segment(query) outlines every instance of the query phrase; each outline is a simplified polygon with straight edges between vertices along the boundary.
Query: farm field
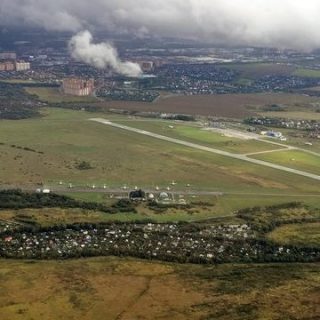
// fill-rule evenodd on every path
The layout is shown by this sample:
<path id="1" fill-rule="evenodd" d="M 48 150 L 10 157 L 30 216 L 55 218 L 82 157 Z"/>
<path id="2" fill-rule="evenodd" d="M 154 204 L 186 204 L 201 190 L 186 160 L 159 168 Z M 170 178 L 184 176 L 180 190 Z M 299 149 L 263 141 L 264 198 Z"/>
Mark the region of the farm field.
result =
<path id="1" fill-rule="evenodd" d="M 309 246 L 320 247 L 320 223 L 318 222 L 316 223 L 311 223 L 291 224 L 282 226 L 272 231 L 268 236 L 269 239 L 277 243 L 294 245 L 299 246 Z"/>
<path id="2" fill-rule="evenodd" d="M 257 108 L 266 105 L 277 104 L 296 105 L 308 103 L 315 103 L 319 101 L 319 98 L 296 94 L 289 94 L 264 93 L 260 94 L 237 94 L 190 96 L 176 96 L 160 99 L 153 103 L 128 102 L 118 101 L 112 101 L 104 103 L 100 103 L 99 105 L 107 109 L 116 109 L 136 111 L 156 111 L 172 113 L 184 113 L 188 114 L 221 117 L 225 117 L 241 119 L 245 117 L 256 115 Z"/>
<path id="3" fill-rule="evenodd" d="M 0 260 L 1 293 L 0 300 L 1 320 L 11 320 L 26 319 L 43 320 L 56 318 L 67 319 L 208 319 L 235 320 L 284 319 L 316 319 L 320 317 L 320 311 L 318 303 L 318 289 L 320 282 L 320 276 L 317 264 L 222 265 L 214 266 L 180 265 L 131 259 L 121 259 L 112 257 L 61 261 L 28 261 Z"/>
<path id="4" fill-rule="evenodd" d="M 62 94 L 59 90 L 59 88 L 55 88 L 35 87 L 26 87 L 25 89 L 27 93 L 38 96 L 38 98 L 42 101 L 50 103 L 72 102 L 95 102 L 99 101 L 96 98 L 92 97 L 84 97 L 70 96 Z"/>
<path id="5" fill-rule="evenodd" d="M 295 150 L 291 150 L 289 151 L 282 151 L 262 154 L 251 156 L 249 156 L 253 158 L 270 162 L 287 166 L 291 168 L 297 169 L 308 172 L 314 173 L 320 176 L 320 157 L 318 156 L 301 151 Z"/>
<path id="6" fill-rule="evenodd" d="M 90 184 L 106 184 L 110 187 L 120 187 L 124 184 L 137 185 L 144 188 L 158 185 L 165 187 L 174 179 L 182 186 L 189 183 L 197 190 L 207 190 L 227 192 L 235 191 L 261 193 L 312 194 L 320 192 L 317 184 L 308 179 L 269 168 L 264 168 L 241 161 L 181 146 L 108 127 L 91 122 L 86 119 L 102 115 L 90 113 L 56 109 L 46 109 L 46 115 L 41 119 L 36 119 L 17 121 L 1 121 L 0 131 L 1 141 L 0 150 L 0 160 L 2 164 L 0 171 L 0 180 L 2 184 L 17 185 L 34 185 L 38 183 L 50 184 L 62 181 L 83 185 Z M 91 164 L 92 169 L 86 170 L 79 170 L 76 165 L 85 160 Z"/>

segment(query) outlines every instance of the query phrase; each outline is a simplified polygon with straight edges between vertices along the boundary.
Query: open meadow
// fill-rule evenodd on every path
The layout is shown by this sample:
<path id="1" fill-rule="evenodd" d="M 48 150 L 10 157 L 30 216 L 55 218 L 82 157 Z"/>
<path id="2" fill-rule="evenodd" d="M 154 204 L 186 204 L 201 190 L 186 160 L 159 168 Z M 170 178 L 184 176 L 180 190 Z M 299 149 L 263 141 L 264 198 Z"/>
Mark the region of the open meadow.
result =
<path id="1" fill-rule="evenodd" d="M 0 308 L 1 320 L 31 319 L 35 320 L 58 319 L 150 319 L 218 319 L 222 320 L 295 319 L 318 319 L 320 315 L 318 300 L 318 290 L 320 283 L 318 264 L 229 265 L 213 266 L 179 265 L 169 263 L 149 262 L 132 259 L 122 259 L 110 257 L 62 261 L 10 261 L 0 260 L 0 271 L 1 285 Z"/>
<path id="2" fill-rule="evenodd" d="M 277 228 L 268 235 L 269 239 L 277 243 L 286 244 L 291 244 L 299 246 L 307 246 L 307 245 L 316 247 L 320 247 L 320 222 L 315 223 L 311 223 L 291 224 L 285 225 Z"/>

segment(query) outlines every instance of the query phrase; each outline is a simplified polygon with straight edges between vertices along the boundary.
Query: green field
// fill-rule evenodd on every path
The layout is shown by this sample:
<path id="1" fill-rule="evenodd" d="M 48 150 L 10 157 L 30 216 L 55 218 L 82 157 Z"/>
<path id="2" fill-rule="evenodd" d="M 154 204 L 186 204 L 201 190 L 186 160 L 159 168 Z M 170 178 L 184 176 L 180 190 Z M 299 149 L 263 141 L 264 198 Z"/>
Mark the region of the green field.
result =
<path id="1" fill-rule="evenodd" d="M 10 261 L 0 260 L 0 273 L 1 283 L 0 308 L 1 320 L 34 319 L 32 320 L 72 319 L 169 319 L 180 320 L 185 319 L 254 320 L 267 319 L 271 320 L 286 319 L 319 319 L 318 290 L 320 282 L 319 266 L 314 264 L 303 265 L 299 264 L 195 266 L 143 261 L 132 259 L 106 258 L 59 261 Z"/>
<path id="2" fill-rule="evenodd" d="M 293 74 L 296 76 L 304 77 L 315 78 L 320 78 L 320 70 L 313 70 L 309 69 L 299 68 Z"/>
<path id="3" fill-rule="evenodd" d="M 297 150 L 291 150 L 289 151 L 282 151 L 270 153 L 261 154 L 253 156 L 250 156 L 253 158 L 270 162 L 283 165 L 291 168 L 300 170 L 320 175 L 320 157 L 309 153 Z"/>
<path id="4" fill-rule="evenodd" d="M 241 63 L 239 64 L 226 64 L 225 66 L 232 69 L 237 71 L 241 73 L 241 78 L 248 79 L 254 79 L 263 77 L 271 74 L 276 75 L 283 75 L 287 76 L 291 75 L 294 71 L 295 67 L 284 64 L 268 63 Z"/>
<path id="5" fill-rule="evenodd" d="M 277 228 L 268 235 L 269 239 L 277 243 L 283 244 L 287 244 L 299 246 L 309 246 L 320 247 L 320 223 L 318 222 L 316 223 L 311 223 L 291 224 L 282 226 Z"/>
<path id="6" fill-rule="evenodd" d="M 96 98 L 92 97 L 82 97 L 65 95 L 60 92 L 59 88 L 55 88 L 33 87 L 26 87 L 25 89 L 27 93 L 34 95 L 35 95 L 42 101 L 50 103 L 75 102 L 95 102 L 99 101 Z"/>
<path id="7" fill-rule="evenodd" d="M 287 129 L 281 128 L 280 130 L 285 137 L 287 137 L 287 141 L 283 141 L 281 142 L 282 144 L 300 148 L 305 150 L 310 151 L 317 153 L 320 153 L 320 139 L 313 139 L 302 135 L 308 135 L 308 133 L 306 132 L 302 132 L 299 135 L 299 131 L 292 129 Z M 312 143 L 312 145 L 311 146 L 306 144 L 307 143 Z"/>
<path id="8" fill-rule="evenodd" d="M 118 188 L 126 184 L 132 187 L 153 188 L 157 186 L 165 189 L 173 179 L 178 183 L 175 187 L 179 190 L 186 190 L 186 184 L 191 184 L 193 190 L 207 190 L 247 194 L 233 201 L 232 208 L 242 201 L 249 203 L 256 196 L 273 193 L 277 202 L 279 195 L 319 194 L 319 186 L 315 181 L 276 170 L 197 150 L 113 128 L 86 120 L 93 117 L 103 117 L 118 121 L 128 119 L 124 117 L 59 109 L 44 109 L 42 118 L 17 121 L 1 121 L 0 130 L 0 162 L 0 181 L 3 185 L 34 186 L 40 182 L 54 187 L 60 180 L 67 184 L 71 182 L 76 186 L 97 185 Z M 172 134 L 186 140 L 210 145 L 242 152 L 255 149 L 255 143 L 223 137 L 212 133 L 201 131 L 197 128 L 184 125 L 178 126 L 172 123 L 177 129 Z M 168 122 L 138 122 L 137 125 L 154 127 L 154 132 L 168 132 Z M 88 161 L 94 169 L 80 171 L 76 165 L 82 161 Z M 123 122 L 130 126 L 134 126 L 133 122 Z M 261 143 L 263 149 L 271 146 Z"/>
<path id="9" fill-rule="evenodd" d="M 187 141 L 195 143 L 199 143 L 203 145 L 234 153 L 244 154 L 253 152 L 266 151 L 281 148 L 279 146 L 254 140 L 246 140 L 232 137 L 228 137 L 222 134 L 211 131 L 203 130 L 200 126 L 192 124 L 187 125 L 166 121 L 155 121 L 121 120 L 115 119 L 116 122 L 132 127 L 149 131 L 163 135 Z"/>

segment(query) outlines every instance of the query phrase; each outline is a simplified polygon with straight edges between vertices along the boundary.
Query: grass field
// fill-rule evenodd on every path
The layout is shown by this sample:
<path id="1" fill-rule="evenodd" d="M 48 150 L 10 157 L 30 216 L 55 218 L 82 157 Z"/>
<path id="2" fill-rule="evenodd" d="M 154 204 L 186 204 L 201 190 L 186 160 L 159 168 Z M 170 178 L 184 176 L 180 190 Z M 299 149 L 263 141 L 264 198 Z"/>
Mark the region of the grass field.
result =
<path id="1" fill-rule="evenodd" d="M 287 64 L 264 63 L 243 63 L 241 64 L 227 64 L 226 67 L 237 71 L 241 73 L 241 77 L 249 79 L 254 79 L 263 77 L 269 75 L 288 76 L 292 74 L 295 70 L 295 67 L 286 65 Z"/>
<path id="2" fill-rule="evenodd" d="M 143 121 L 135 120 L 137 121 L 125 120 L 115 120 L 119 123 L 136 128 L 149 131 L 163 135 L 195 143 L 200 143 L 207 146 L 230 152 L 243 154 L 255 152 L 272 150 L 282 148 L 279 146 L 253 140 L 245 140 L 232 137 L 228 137 L 216 132 L 204 130 L 200 127 L 192 124 L 187 125 L 165 121 Z"/>
<path id="3" fill-rule="evenodd" d="M 293 74 L 297 76 L 303 77 L 316 78 L 320 78 L 320 70 L 313 70 L 309 69 L 299 68 Z"/>
<path id="4" fill-rule="evenodd" d="M 293 150 L 288 151 L 282 151 L 270 153 L 261 154 L 250 157 L 254 158 L 274 163 L 279 164 L 304 171 L 314 173 L 320 176 L 320 157 L 318 156 L 301 151 Z"/>
<path id="5" fill-rule="evenodd" d="M 50 103 L 72 102 L 95 102 L 99 101 L 96 98 L 92 97 L 82 97 L 65 95 L 60 92 L 59 88 L 54 88 L 32 87 L 26 87 L 25 90 L 30 94 L 38 96 L 38 98 L 42 101 Z"/>
<path id="6" fill-rule="evenodd" d="M 281 143 L 285 145 L 288 145 L 300 148 L 309 151 L 320 153 L 320 139 L 313 139 L 308 137 L 308 132 L 300 132 L 296 130 L 292 129 L 288 129 L 280 128 L 282 129 L 278 129 L 283 133 L 284 136 L 288 138 L 287 141 L 282 141 Z M 312 143 L 312 145 L 306 145 L 306 143 Z"/>
<path id="7" fill-rule="evenodd" d="M 282 226 L 277 228 L 268 235 L 268 238 L 277 243 L 283 244 L 287 244 L 299 246 L 309 246 L 320 247 L 320 222 L 316 223 L 311 223 L 291 224 Z"/>
<path id="8" fill-rule="evenodd" d="M 109 186 L 121 186 L 125 183 L 144 187 L 157 185 L 166 186 L 174 179 L 183 185 L 190 183 L 196 188 L 229 191 L 234 190 L 262 192 L 276 192 L 277 189 L 285 193 L 310 192 L 319 192 L 318 188 L 307 179 L 268 168 L 263 168 L 243 162 L 173 144 L 111 128 L 87 121 L 89 117 L 102 116 L 98 114 L 65 110 L 47 109 L 45 118 L 19 121 L 2 121 L 0 129 L 1 143 L 6 143 L 0 146 L 1 150 L 0 157 L 1 164 L 0 173 L 0 181 L 4 184 L 23 184 L 46 183 L 62 181 L 85 184 L 100 183 L 105 183 Z M 94 169 L 88 170 L 79 170 L 75 167 L 78 162 L 84 160 L 89 161 Z M 32 152 L 17 148 L 12 146 L 26 147 L 37 151 Z"/>
<path id="9" fill-rule="evenodd" d="M 306 120 L 315 120 L 320 121 L 320 112 L 314 112 L 307 109 L 303 111 L 298 111 L 278 112 L 263 112 L 259 113 L 261 116 L 273 118 L 283 118 L 287 119 Z"/>
<path id="10" fill-rule="evenodd" d="M 166 263 L 150 262 L 131 259 L 105 258 L 59 261 L 10 261 L 0 260 L 0 273 L 1 283 L 0 308 L 1 320 L 34 319 L 32 320 L 71 319 L 182 319 L 258 320 L 267 319 L 318 319 L 320 315 L 318 300 L 318 291 L 320 280 L 318 265 L 285 264 L 277 265 L 232 265 L 210 266 L 178 265 Z"/>
<path id="11" fill-rule="evenodd" d="M 80 223 L 84 222 L 91 223 L 95 223 L 113 221 L 133 221 L 151 219 L 159 223 L 168 222 L 187 221 L 191 222 L 212 219 L 213 222 L 221 217 L 235 218 L 234 214 L 237 210 L 251 207 L 275 205 L 295 201 L 302 202 L 315 209 L 320 208 L 319 201 L 319 197 L 289 196 L 237 195 L 226 195 L 221 197 L 207 196 L 199 196 L 193 197 L 189 196 L 185 196 L 186 201 L 192 205 L 190 209 L 179 208 L 181 209 L 170 208 L 160 214 L 148 208 L 146 204 L 141 204 L 136 207 L 137 213 L 124 213 L 110 214 L 80 209 L 58 209 L 54 208 L 36 209 L 4 210 L 0 210 L 0 220 L 4 221 L 37 223 L 42 226 L 49 226 L 63 224 Z M 100 193 L 68 193 L 67 195 L 76 199 L 86 201 L 93 201 L 103 203 L 107 205 L 113 204 L 116 201 L 111 199 L 106 194 Z M 199 205 L 195 203 L 206 203 L 206 205 Z"/>

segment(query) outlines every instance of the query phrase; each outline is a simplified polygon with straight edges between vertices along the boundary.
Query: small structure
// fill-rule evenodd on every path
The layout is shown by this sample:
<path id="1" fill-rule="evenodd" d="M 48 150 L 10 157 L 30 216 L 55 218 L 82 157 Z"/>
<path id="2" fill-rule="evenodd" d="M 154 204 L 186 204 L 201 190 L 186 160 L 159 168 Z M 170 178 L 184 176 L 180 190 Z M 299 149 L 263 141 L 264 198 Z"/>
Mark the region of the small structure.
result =
<path id="1" fill-rule="evenodd" d="M 172 201 L 172 200 L 169 195 L 169 194 L 165 192 L 161 192 L 158 198 L 158 202 L 161 203 L 165 204 L 166 203 L 171 203 Z"/>
<path id="2" fill-rule="evenodd" d="M 153 201 L 155 198 L 154 194 L 150 193 L 148 195 L 148 200 Z"/>
<path id="3" fill-rule="evenodd" d="M 146 199 L 146 194 L 143 190 L 139 189 L 140 190 L 135 190 L 130 192 L 129 195 L 130 200 L 135 201 L 145 201 Z"/>
<path id="4" fill-rule="evenodd" d="M 43 189 L 39 188 L 37 190 L 36 188 L 36 193 L 40 193 L 47 194 L 51 193 L 51 190 L 46 188 Z"/>

